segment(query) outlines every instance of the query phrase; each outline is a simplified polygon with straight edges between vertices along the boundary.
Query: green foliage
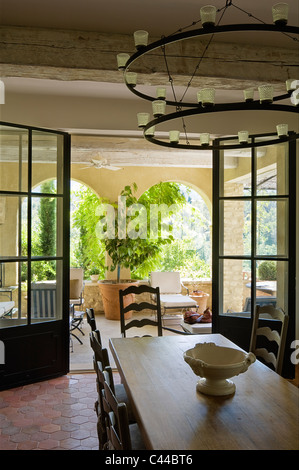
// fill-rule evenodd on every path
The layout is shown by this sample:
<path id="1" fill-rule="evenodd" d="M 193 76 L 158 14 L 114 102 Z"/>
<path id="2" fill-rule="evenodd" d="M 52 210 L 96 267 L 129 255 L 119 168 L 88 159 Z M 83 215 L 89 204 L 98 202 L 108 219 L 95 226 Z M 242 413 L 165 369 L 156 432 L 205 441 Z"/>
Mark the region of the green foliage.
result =
<path id="1" fill-rule="evenodd" d="M 189 239 L 183 239 L 181 240 L 177 239 L 169 246 L 162 249 L 160 265 L 157 267 L 163 271 L 175 271 L 180 272 L 181 277 L 194 279 L 203 278 L 210 278 L 211 274 L 209 264 L 203 259 L 198 251 L 194 249 L 189 249 Z"/>
<path id="2" fill-rule="evenodd" d="M 32 222 L 31 245 L 31 252 L 33 256 L 41 256 L 43 257 L 56 255 L 56 200 L 54 197 L 44 196 L 44 197 L 32 199 Z M 35 261 L 31 265 L 31 280 L 34 282 L 44 280 L 52 280 L 56 278 L 56 262 L 51 260 L 47 261 Z M 45 194 L 55 194 L 55 180 L 50 180 L 41 184 L 38 192 Z M 27 242 L 27 220 L 22 226 L 22 254 L 27 255 L 28 251 Z M 23 282 L 27 281 L 27 265 L 23 262 L 21 276 Z"/>
<path id="3" fill-rule="evenodd" d="M 38 212 L 40 224 L 39 243 L 39 250 L 41 255 L 43 256 L 47 255 L 51 256 L 55 255 L 56 251 L 56 199 L 49 197 L 42 197 L 40 200 L 39 210 Z M 55 180 L 51 180 L 47 181 L 41 185 L 41 192 L 43 193 L 50 194 L 55 192 Z"/>
<path id="4" fill-rule="evenodd" d="M 270 261 L 264 261 L 259 265 L 258 270 L 259 279 L 262 280 L 276 280 L 277 278 L 277 272 L 276 263 L 277 262 L 273 261 L 268 260 Z"/>
<path id="5" fill-rule="evenodd" d="M 125 197 L 126 207 L 126 212 L 123 216 L 125 221 L 126 237 L 119 237 L 119 226 L 120 222 L 119 217 L 118 204 L 114 202 L 115 214 L 115 237 L 110 238 L 106 237 L 103 241 L 112 263 L 110 268 L 111 272 L 117 269 L 117 279 L 119 282 L 120 276 L 120 268 L 129 268 L 133 275 L 139 268 L 139 272 L 135 274 L 141 276 L 143 272 L 149 264 L 149 260 L 153 260 L 158 257 L 161 247 L 172 242 L 173 237 L 170 233 L 167 237 L 162 236 L 161 232 L 163 225 L 160 220 L 159 227 L 159 232 L 157 237 L 153 239 L 150 238 L 150 226 L 149 222 L 150 212 L 150 204 L 160 203 L 161 199 L 161 192 L 158 187 L 155 193 L 156 197 L 150 197 L 147 193 L 138 200 L 134 194 L 137 189 L 135 182 L 132 186 L 126 185 L 119 196 Z M 132 223 L 137 234 L 141 231 L 138 221 L 144 207 L 146 210 L 146 232 L 135 238 L 128 236 Z M 137 209 L 133 215 L 128 208 L 132 208 L 132 206 Z M 172 198 L 167 197 L 163 202 L 168 201 L 175 202 Z M 171 190 L 165 193 L 169 196 Z M 105 228 L 107 231 L 107 223 Z M 102 220 L 105 217 L 101 216 Z"/>
<path id="6" fill-rule="evenodd" d="M 72 199 L 74 207 L 72 215 L 71 240 L 71 264 L 74 266 L 80 266 L 84 268 L 84 275 L 86 279 L 92 274 L 99 274 L 102 279 L 105 275 L 105 247 L 103 241 L 99 240 L 96 235 L 95 228 L 98 221 L 98 217 L 96 213 L 97 208 L 101 201 L 88 187 L 83 187 L 74 193 Z"/>

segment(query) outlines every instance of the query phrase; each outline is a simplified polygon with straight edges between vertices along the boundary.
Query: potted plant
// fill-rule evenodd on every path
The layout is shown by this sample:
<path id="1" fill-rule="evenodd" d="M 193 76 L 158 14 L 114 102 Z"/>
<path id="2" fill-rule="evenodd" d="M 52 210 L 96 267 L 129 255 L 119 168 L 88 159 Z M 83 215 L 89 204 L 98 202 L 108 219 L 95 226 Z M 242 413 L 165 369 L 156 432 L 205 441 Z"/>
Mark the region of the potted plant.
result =
<path id="1" fill-rule="evenodd" d="M 138 284 L 138 282 L 130 279 L 120 280 L 121 268 L 128 268 L 132 272 L 150 258 L 154 257 L 158 254 L 161 244 L 169 243 L 173 239 L 172 235 L 165 239 L 150 239 L 148 236 L 148 225 L 147 220 L 148 216 L 145 206 L 141 206 L 133 193 L 137 188 L 135 183 L 131 186 L 126 186 L 121 193 L 118 203 L 109 203 L 110 219 L 106 212 L 100 216 L 100 224 L 98 232 L 103 240 L 107 252 L 111 260 L 110 271 L 117 271 L 117 277 L 115 281 L 101 281 L 99 284 L 102 297 L 104 310 L 106 318 L 116 320 L 120 318 L 119 295 L 119 290 L 124 289 L 133 283 Z M 127 318 L 133 315 L 128 311 Z M 128 295 L 128 303 L 132 302 Z"/>
<path id="2" fill-rule="evenodd" d="M 94 264 L 89 270 L 90 277 L 92 282 L 97 282 L 99 278 L 99 270 Z"/>

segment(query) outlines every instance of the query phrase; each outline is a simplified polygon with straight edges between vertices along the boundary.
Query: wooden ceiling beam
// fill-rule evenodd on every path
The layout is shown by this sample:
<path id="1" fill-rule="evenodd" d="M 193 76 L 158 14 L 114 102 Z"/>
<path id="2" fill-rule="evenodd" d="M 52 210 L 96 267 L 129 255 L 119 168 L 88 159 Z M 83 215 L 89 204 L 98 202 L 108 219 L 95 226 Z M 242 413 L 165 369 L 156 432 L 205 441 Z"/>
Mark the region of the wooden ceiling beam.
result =
<path id="1" fill-rule="evenodd" d="M 122 73 L 117 70 L 116 54 L 121 52 L 134 53 L 133 37 L 126 35 L 91 32 L 8 26 L 0 26 L 1 53 L 0 62 L 0 77 L 24 77 L 66 80 L 82 80 L 117 83 L 121 83 L 123 79 Z M 285 79 L 297 76 L 299 72 L 298 49 L 274 48 L 268 45 L 237 43 L 220 43 L 212 42 L 208 49 L 192 84 L 196 87 L 206 85 L 228 89 L 242 89 L 247 86 L 255 86 L 261 82 L 273 83 L 277 90 L 283 90 Z M 171 72 L 178 85 L 186 85 L 186 80 L 193 71 L 205 48 L 206 41 L 196 39 L 173 44 L 168 52 L 171 57 L 169 61 Z M 151 84 L 156 85 L 167 82 L 167 74 L 162 71 L 164 60 L 160 49 L 151 53 L 150 60 L 145 59 L 140 62 L 138 70 L 138 82 L 146 85 Z"/>

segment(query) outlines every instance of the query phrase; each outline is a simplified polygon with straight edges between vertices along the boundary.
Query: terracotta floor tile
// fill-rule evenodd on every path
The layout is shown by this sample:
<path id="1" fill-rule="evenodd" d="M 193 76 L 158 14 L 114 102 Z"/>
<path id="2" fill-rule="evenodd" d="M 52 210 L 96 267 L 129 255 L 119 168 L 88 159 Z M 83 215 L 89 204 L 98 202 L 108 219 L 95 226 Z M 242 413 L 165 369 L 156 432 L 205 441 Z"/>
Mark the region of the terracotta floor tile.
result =
<path id="1" fill-rule="evenodd" d="M 38 447 L 41 449 L 48 450 L 54 449 L 54 448 L 58 447 L 59 443 L 59 441 L 54 440 L 50 438 L 50 439 L 45 440 L 41 442 L 40 442 Z"/>
<path id="2" fill-rule="evenodd" d="M 0 450 L 98 450 L 98 441 L 96 424 L 97 420 L 94 407 L 97 396 L 96 385 L 96 378 L 94 373 L 86 374 L 72 374 L 51 380 L 0 392 Z"/>
<path id="3" fill-rule="evenodd" d="M 49 433 L 51 434 L 52 433 L 60 430 L 60 427 L 61 426 L 50 423 L 50 424 L 42 426 L 40 428 L 42 432 Z"/>

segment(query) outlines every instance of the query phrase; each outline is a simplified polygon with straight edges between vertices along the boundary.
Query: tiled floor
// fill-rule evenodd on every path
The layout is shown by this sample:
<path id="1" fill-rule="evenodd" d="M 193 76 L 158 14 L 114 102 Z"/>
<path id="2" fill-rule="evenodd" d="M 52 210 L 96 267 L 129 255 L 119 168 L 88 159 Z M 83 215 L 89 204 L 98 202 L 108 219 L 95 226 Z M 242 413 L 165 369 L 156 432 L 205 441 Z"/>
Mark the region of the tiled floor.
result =
<path id="1" fill-rule="evenodd" d="M 74 351 L 70 353 L 71 363 L 71 372 L 66 376 L 4 391 L 0 391 L 0 450 L 98 450 L 98 440 L 96 426 L 96 416 L 94 405 L 97 396 L 96 387 L 96 379 L 92 363 L 92 352 L 89 339 L 89 327 L 84 320 L 83 330 L 84 336 L 80 335 L 82 345 L 74 339 L 73 344 Z M 120 329 L 119 322 L 108 321 L 102 316 L 97 317 L 97 325 L 101 332 L 104 347 L 109 350 L 109 337 L 120 337 Z M 112 367 L 115 367 L 112 355 L 109 353 Z M 115 373 L 115 383 L 120 380 L 119 375 Z"/>
<path id="2" fill-rule="evenodd" d="M 96 385 L 94 372 L 85 374 L 72 374 L 55 379 L 0 392 L 0 450 L 98 450 L 98 443 L 96 427 L 96 415 L 94 409 L 94 405 L 96 398 Z"/>

